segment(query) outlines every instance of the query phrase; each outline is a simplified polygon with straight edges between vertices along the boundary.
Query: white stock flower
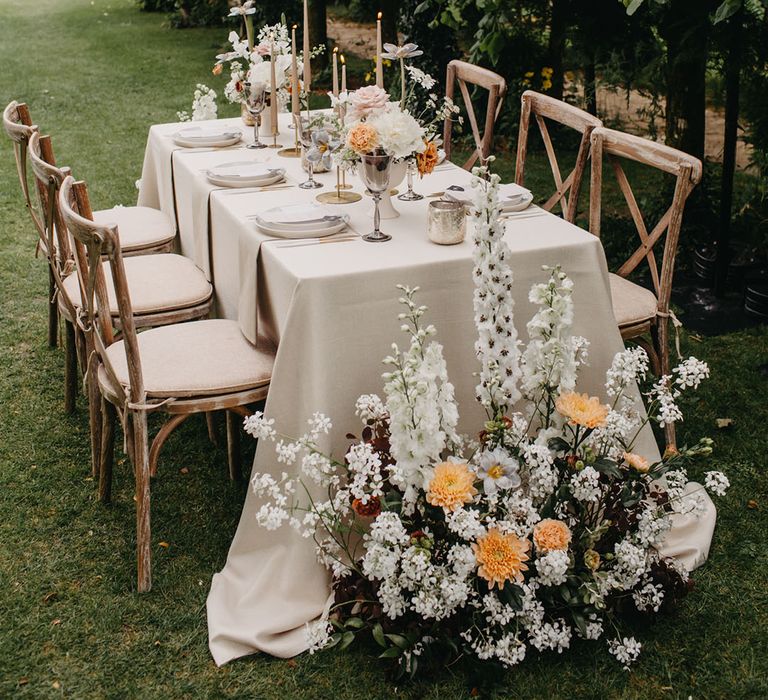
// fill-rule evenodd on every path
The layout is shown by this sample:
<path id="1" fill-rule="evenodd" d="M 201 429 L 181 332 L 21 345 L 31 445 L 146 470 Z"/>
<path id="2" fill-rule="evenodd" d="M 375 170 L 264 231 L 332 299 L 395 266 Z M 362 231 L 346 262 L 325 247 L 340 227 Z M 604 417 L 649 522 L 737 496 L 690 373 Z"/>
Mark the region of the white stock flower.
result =
<path id="1" fill-rule="evenodd" d="M 258 411 L 253 414 L 245 418 L 243 425 L 245 432 L 257 439 L 265 439 L 274 440 L 276 435 L 274 427 L 274 419 L 266 419 L 261 411 Z"/>
<path id="2" fill-rule="evenodd" d="M 688 388 L 697 389 L 701 381 L 709 377 L 710 373 L 708 365 L 694 357 L 690 357 L 673 369 L 673 375 L 676 375 L 675 382 L 680 391 Z"/>
<path id="3" fill-rule="evenodd" d="M 636 661 L 639 657 L 641 649 L 641 644 L 632 637 L 626 637 L 621 640 L 612 640 L 608 642 L 608 649 L 611 654 L 615 656 L 625 670 L 629 670 L 629 666 Z"/>
<path id="4" fill-rule="evenodd" d="M 600 495 L 599 474 L 592 466 L 587 466 L 572 476 L 570 482 L 571 489 L 574 499 L 584 502 L 597 502 Z"/>
<path id="5" fill-rule="evenodd" d="M 707 490 L 718 496 L 724 496 L 730 485 L 729 479 L 720 471 L 708 471 L 705 475 L 705 486 Z"/>
<path id="6" fill-rule="evenodd" d="M 311 655 L 322 649 L 329 643 L 333 628 L 326 617 L 321 617 L 319 620 L 305 624 L 305 635 L 308 646 L 308 650 Z"/>
<path id="7" fill-rule="evenodd" d="M 536 558 L 537 579 L 543 586 L 557 586 L 565 582 L 569 565 L 569 557 L 567 552 L 562 550 L 554 550 Z"/>

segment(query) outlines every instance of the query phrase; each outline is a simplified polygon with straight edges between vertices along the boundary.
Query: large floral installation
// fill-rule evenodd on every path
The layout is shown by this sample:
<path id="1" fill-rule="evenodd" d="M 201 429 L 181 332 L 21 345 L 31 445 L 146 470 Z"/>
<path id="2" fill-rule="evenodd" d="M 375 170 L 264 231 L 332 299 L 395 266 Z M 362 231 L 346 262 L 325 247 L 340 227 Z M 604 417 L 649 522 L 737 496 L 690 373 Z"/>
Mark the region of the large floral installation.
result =
<path id="1" fill-rule="evenodd" d="M 658 613 L 673 606 L 689 589 L 688 571 L 674 559 L 662 557 L 659 548 L 676 514 L 696 514 L 703 506 L 703 490 L 688 483 L 686 464 L 712 452 L 711 439 L 651 463 L 633 450 L 639 433 L 650 420 L 662 425 L 682 419 L 677 399 L 708 376 L 707 365 L 691 357 L 647 388 L 645 410 L 637 397 L 637 384 L 645 382 L 649 359 L 640 347 L 617 353 L 605 378 L 609 404 L 577 391 L 578 371 L 587 359 L 588 341 L 571 333 L 573 317 L 572 282 L 560 267 L 545 268 L 546 280 L 533 286 L 528 299 L 539 308 L 527 324 L 528 344 L 517 339 L 511 290 L 513 278 L 498 209 L 498 177 L 483 168 L 474 170 L 474 305 L 479 363 L 477 399 L 487 411 L 487 422 L 473 440 L 457 434 L 458 409 L 435 328 L 423 322 L 427 309 L 416 302 L 416 289 L 402 288 L 402 328 L 409 342 L 385 359 L 384 396 L 361 395 L 355 409 L 364 426 L 341 460 L 324 455 L 318 442 L 333 429 L 327 416 L 314 414 L 306 434 L 294 441 L 278 434 L 273 421 L 258 413 L 245 420 L 246 430 L 258 439 L 274 441 L 278 461 L 294 474 L 254 474 L 252 488 L 263 501 L 256 519 L 267 530 L 288 526 L 314 541 L 319 561 L 333 573 L 333 601 L 326 615 L 307 626 L 309 649 L 344 648 L 363 637 L 373 638 L 380 657 L 392 660 L 399 675 L 411 675 L 427 663 L 446 665 L 463 655 L 510 668 L 521 662 L 530 651 L 566 650 L 575 638 L 607 640 L 608 651 L 626 668 L 639 657 L 640 645 L 626 630 L 628 613 Z M 709 471 L 705 479 L 706 490 L 723 496 L 729 480 L 720 472 Z"/>

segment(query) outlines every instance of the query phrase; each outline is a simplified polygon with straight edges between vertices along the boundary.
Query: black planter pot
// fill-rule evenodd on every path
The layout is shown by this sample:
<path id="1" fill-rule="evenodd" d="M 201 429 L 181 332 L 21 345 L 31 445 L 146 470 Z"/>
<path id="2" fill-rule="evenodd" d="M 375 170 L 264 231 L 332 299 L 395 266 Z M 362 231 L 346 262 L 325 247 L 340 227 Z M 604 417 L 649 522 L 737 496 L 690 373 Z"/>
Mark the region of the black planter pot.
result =
<path id="1" fill-rule="evenodd" d="M 745 286 L 744 307 L 745 312 L 750 316 L 761 321 L 768 322 L 768 279 L 764 278 L 748 282 Z"/>

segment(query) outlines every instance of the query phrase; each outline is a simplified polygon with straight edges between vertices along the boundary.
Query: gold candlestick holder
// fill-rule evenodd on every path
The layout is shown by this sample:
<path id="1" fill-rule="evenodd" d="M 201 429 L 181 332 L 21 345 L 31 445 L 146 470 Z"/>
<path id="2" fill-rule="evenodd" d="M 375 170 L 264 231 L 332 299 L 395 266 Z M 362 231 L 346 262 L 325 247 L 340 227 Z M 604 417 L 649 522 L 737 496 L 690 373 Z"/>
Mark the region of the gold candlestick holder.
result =
<path id="1" fill-rule="evenodd" d="M 337 167 L 337 181 L 336 186 L 333 192 L 327 192 L 320 194 L 316 197 L 317 201 L 327 204 L 348 204 L 362 200 L 362 195 L 354 192 L 342 191 L 342 172 L 341 168 Z"/>
<path id="2" fill-rule="evenodd" d="M 301 149 L 299 143 L 299 134 L 295 124 L 296 115 L 293 115 L 293 123 L 288 126 L 294 130 L 294 146 L 284 148 L 278 151 L 277 155 L 284 157 L 292 158 L 301 157 Z"/>
<path id="3" fill-rule="evenodd" d="M 346 171 L 342 169 L 341 174 L 341 182 L 337 186 L 338 189 L 345 190 L 351 189 L 354 187 L 346 182 Z"/>

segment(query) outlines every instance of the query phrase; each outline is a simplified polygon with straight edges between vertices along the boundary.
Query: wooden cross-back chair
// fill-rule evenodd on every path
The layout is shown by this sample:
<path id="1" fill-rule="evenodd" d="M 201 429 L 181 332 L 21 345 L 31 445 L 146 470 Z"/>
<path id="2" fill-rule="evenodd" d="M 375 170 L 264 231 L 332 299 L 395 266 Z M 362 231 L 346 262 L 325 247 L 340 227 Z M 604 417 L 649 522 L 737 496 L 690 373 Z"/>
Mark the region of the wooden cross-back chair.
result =
<path id="1" fill-rule="evenodd" d="M 621 132 L 601 127 L 593 131 L 591 137 L 592 166 L 590 196 L 590 231 L 598 237 L 601 233 L 601 207 L 603 180 L 603 158 L 609 161 L 640 238 L 638 247 L 610 278 L 614 314 L 623 338 L 635 340 L 648 351 L 656 375 L 670 375 L 669 340 L 669 321 L 674 318 L 670 308 L 675 259 L 686 200 L 702 176 L 702 164 L 697 158 L 662 144 Z M 674 176 L 675 185 L 671 203 L 659 221 L 649 231 L 622 165 L 622 159 L 634 161 Z M 648 264 L 653 292 L 627 279 L 644 260 Z M 677 450 L 674 424 L 665 427 L 667 450 Z M 654 250 L 661 242 L 664 237 L 660 270 Z M 650 334 L 650 343 L 644 338 L 645 334 Z"/>
<path id="2" fill-rule="evenodd" d="M 541 207 L 550 212 L 559 202 L 563 218 L 572 223 L 576 218 L 583 175 L 585 171 L 590 152 L 590 136 L 594 128 L 602 126 L 602 122 L 596 117 L 566 102 L 530 90 L 524 92 L 521 98 L 521 111 L 516 163 L 515 183 L 524 186 L 526 160 L 531 116 L 533 116 L 541 135 L 555 184 L 555 191 Z M 582 136 L 573 170 L 563 179 L 548 127 L 545 120 L 549 120 L 578 131 Z"/>
<path id="3" fill-rule="evenodd" d="M 75 326 L 82 293 L 74 267 L 69 237 L 58 207 L 58 192 L 64 180 L 71 172 L 68 167 L 59 168 L 56 164 L 50 137 L 34 133 L 29 142 L 28 157 L 37 185 L 46 237 L 50 249 L 57 249 L 57 255 L 50 262 L 56 286 L 59 312 L 65 322 L 66 333 L 65 388 L 65 407 L 68 412 L 74 411 L 77 386 L 77 348 L 82 346 L 82 341 L 78 344 Z M 212 287 L 201 270 L 188 258 L 170 253 L 129 256 L 125 262 L 129 287 L 139 302 L 135 311 L 135 324 L 138 328 L 162 325 L 206 317 L 210 312 L 212 301 Z M 115 327 L 120 327 L 117 304 L 111 278 L 107 275 L 106 282 L 111 314 Z M 91 387 L 91 392 L 98 399 L 98 390 Z"/>
<path id="4" fill-rule="evenodd" d="M 57 287 L 53 272 L 56 262 L 57 249 L 50 246 L 43 214 L 37 206 L 34 196 L 30 191 L 28 173 L 28 147 L 32 135 L 38 131 L 38 127 L 33 125 L 27 104 L 11 101 L 3 110 L 3 125 L 6 133 L 13 143 L 15 160 L 22 193 L 38 236 L 37 251 L 42 251 L 49 263 L 48 308 L 48 343 L 50 347 L 56 347 L 58 343 L 58 309 L 55 297 Z"/>
<path id="5" fill-rule="evenodd" d="M 61 185 L 59 203 L 64 222 L 72 236 L 77 272 L 83 293 L 81 306 L 78 311 L 78 325 L 87 336 L 96 358 L 93 368 L 101 395 L 102 422 L 99 477 L 99 493 L 102 501 L 109 501 L 111 487 L 115 421 L 118 416 L 124 431 L 126 449 L 133 466 L 136 489 L 138 589 L 142 593 L 151 589 L 150 475 L 160 449 L 173 430 L 192 414 L 220 410 L 227 411 L 228 454 L 231 479 L 239 473 L 238 424 L 241 416 L 248 415 L 247 405 L 266 398 L 274 360 L 272 348 L 266 345 L 258 350 L 246 340 L 235 321 L 221 320 L 200 320 L 154 328 L 137 333 L 127 275 L 117 227 L 91 221 L 86 186 L 68 176 Z M 104 266 L 108 264 L 113 282 L 122 332 L 121 340 L 114 339 Z M 161 412 L 170 417 L 149 445 L 147 415 L 153 412 Z"/>
<path id="6" fill-rule="evenodd" d="M 461 60 L 451 60 L 447 67 L 446 86 L 446 97 L 453 100 L 455 93 L 455 83 L 458 83 L 475 143 L 475 150 L 462 167 L 469 171 L 479 158 L 481 166 L 491 154 L 495 123 L 501 111 L 507 90 L 507 84 L 503 77 L 489 70 Z M 480 87 L 488 90 L 488 100 L 483 134 L 479 131 L 478 121 L 474 110 L 468 85 Z M 449 116 L 444 122 L 443 146 L 447 159 L 451 159 L 453 122 Z"/>

